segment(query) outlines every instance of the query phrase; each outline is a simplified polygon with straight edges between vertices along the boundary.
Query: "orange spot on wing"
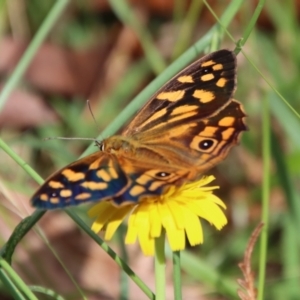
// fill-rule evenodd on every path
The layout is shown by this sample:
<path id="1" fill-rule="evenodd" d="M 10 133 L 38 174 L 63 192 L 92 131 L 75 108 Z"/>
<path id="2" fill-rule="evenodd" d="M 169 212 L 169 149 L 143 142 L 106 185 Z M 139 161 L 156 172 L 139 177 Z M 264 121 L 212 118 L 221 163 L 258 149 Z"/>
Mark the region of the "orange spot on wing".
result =
<path id="1" fill-rule="evenodd" d="M 163 92 L 159 93 L 156 97 L 158 100 L 167 100 L 173 102 L 177 101 L 183 98 L 185 94 L 185 91 L 183 90 L 177 90 L 179 91 Z"/>
<path id="2" fill-rule="evenodd" d="M 227 80 L 225 78 L 221 78 L 217 81 L 216 85 L 219 87 L 223 88 L 226 84 Z"/>
<path id="3" fill-rule="evenodd" d="M 229 117 L 225 117 L 220 120 L 219 119 L 218 125 L 220 126 L 229 127 L 233 125 L 235 121 L 235 118 L 233 117 L 231 117 L 227 116 Z"/>
<path id="4" fill-rule="evenodd" d="M 64 186 L 61 182 L 52 180 L 51 179 L 48 183 L 48 187 L 49 186 L 54 189 L 63 188 Z"/>
<path id="5" fill-rule="evenodd" d="M 161 109 L 153 114 L 152 115 L 152 116 L 145 121 L 142 125 L 143 126 L 144 126 L 158 119 L 163 116 L 167 113 L 167 109 L 165 108 L 163 109 Z"/>
<path id="6" fill-rule="evenodd" d="M 136 196 L 142 194 L 144 192 L 145 192 L 146 189 L 142 186 L 138 185 L 134 186 L 130 189 L 130 191 L 129 192 L 131 196 Z"/>
<path id="7" fill-rule="evenodd" d="M 57 197 L 51 197 L 50 200 L 51 203 L 55 204 L 59 203 L 59 198 Z"/>
<path id="8" fill-rule="evenodd" d="M 211 60 L 204 62 L 201 64 L 201 67 L 207 67 L 215 64 L 215 61 Z"/>
<path id="9" fill-rule="evenodd" d="M 72 191 L 68 189 L 64 189 L 66 190 L 61 190 L 60 192 L 60 196 L 64 198 L 67 198 L 72 196 Z"/>
<path id="10" fill-rule="evenodd" d="M 49 201 L 49 198 L 47 194 L 41 194 L 39 198 L 41 201 Z"/>
<path id="11" fill-rule="evenodd" d="M 169 122 L 173 122 L 181 120 L 184 120 L 190 117 L 198 114 L 198 112 L 196 111 L 192 111 L 190 112 L 189 112 L 182 114 L 176 116 L 171 118 L 170 120 L 169 118 Z"/>
<path id="12" fill-rule="evenodd" d="M 199 134 L 199 136 L 206 137 L 214 137 L 214 134 L 218 131 L 218 127 L 208 126 L 206 126 L 203 131 L 202 130 Z"/>
<path id="13" fill-rule="evenodd" d="M 91 190 L 102 190 L 107 188 L 108 186 L 109 185 L 105 182 L 98 182 L 90 181 L 86 181 L 82 183 L 81 182 L 81 186 Z"/>
<path id="14" fill-rule="evenodd" d="M 223 140 L 227 140 L 232 137 L 233 132 L 234 134 L 235 129 L 231 127 L 229 127 L 229 128 L 225 130 L 222 132 L 222 136 Z"/>
<path id="15" fill-rule="evenodd" d="M 207 103 L 212 101 L 216 98 L 215 97 L 214 93 L 211 92 L 206 90 L 200 89 L 202 90 L 195 90 L 193 94 L 194 97 L 200 99 L 198 100 L 202 103 Z"/>
<path id="16" fill-rule="evenodd" d="M 223 69 L 223 65 L 221 64 L 216 64 L 212 67 L 214 71 L 222 70 Z"/>
<path id="17" fill-rule="evenodd" d="M 188 75 L 185 75 L 178 77 L 177 80 L 178 81 L 182 83 L 193 83 L 194 81 L 192 77 L 193 76 Z"/>
<path id="18" fill-rule="evenodd" d="M 136 181 L 138 184 L 145 185 L 150 181 L 153 179 L 149 176 L 150 175 L 144 174 L 142 175 L 136 179 Z"/>
<path id="19" fill-rule="evenodd" d="M 82 200 L 85 200 L 90 198 L 91 196 L 91 194 L 89 193 L 80 193 L 82 194 L 78 194 L 75 198 L 75 200 L 80 200 L 78 201 Z"/>
<path id="20" fill-rule="evenodd" d="M 111 181 L 111 177 L 106 170 L 102 169 L 96 172 L 97 177 L 98 177 L 102 179 L 107 182 Z"/>
<path id="21" fill-rule="evenodd" d="M 211 73 L 207 74 L 206 74 L 202 76 L 201 75 L 201 80 L 204 81 L 208 81 L 214 79 L 214 75 Z"/>
<path id="22" fill-rule="evenodd" d="M 161 187 L 162 185 L 163 187 L 166 183 L 163 181 L 153 181 L 150 186 L 149 189 L 150 191 L 154 191 Z"/>
<path id="23" fill-rule="evenodd" d="M 197 105 L 183 105 L 178 107 L 177 107 L 172 110 L 171 116 L 172 116 L 185 113 L 188 112 L 195 111 L 199 108 L 198 107 Z"/>
<path id="24" fill-rule="evenodd" d="M 63 175 L 70 181 L 75 182 L 81 180 L 85 178 L 85 174 L 80 172 L 74 172 L 74 171 L 70 169 L 66 169 L 62 171 L 62 175 Z"/>
<path id="25" fill-rule="evenodd" d="M 90 170 L 98 169 L 100 166 L 101 160 L 103 159 L 99 158 L 97 159 L 93 162 L 90 164 L 89 169 Z"/>
<path id="26" fill-rule="evenodd" d="M 107 169 L 107 170 L 112 178 L 115 179 L 117 179 L 119 177 L 117 172 L 113 166 Z"/>

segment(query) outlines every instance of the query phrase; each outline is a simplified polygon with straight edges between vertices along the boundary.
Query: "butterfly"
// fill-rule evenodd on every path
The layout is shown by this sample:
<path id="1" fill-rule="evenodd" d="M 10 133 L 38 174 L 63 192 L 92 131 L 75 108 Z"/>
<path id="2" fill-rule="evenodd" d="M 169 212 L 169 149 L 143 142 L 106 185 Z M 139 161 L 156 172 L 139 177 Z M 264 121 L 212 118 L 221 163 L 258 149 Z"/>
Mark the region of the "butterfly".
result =
<path id="1" fill-rule="evenodd" d="M 33 196 L 31 200 L 32 205 L 41 209 L 53 209 L 89 202 L 109 200 L 116 205 L 123 205 L 127 203 L 137 203 L 147 197 L 161 195 L 169 186 L 180 186 L 187 182 L 191 182 L 200 178 L 204 172 L 225 158 L 232 146 L 238 143 L 243 131 L 248 130 L 245 121 L 245 114 L 242 104 L 232 98 L 236 87 L 236 57 L 233 52 L 225 49 L 214 52 L 199 59 L 181 71 L 160 89 L 156 92 L 119 135 L 112 136 L 99 142 L 99 151 L 85 157 L 68 165 L 49 177 Z"/>

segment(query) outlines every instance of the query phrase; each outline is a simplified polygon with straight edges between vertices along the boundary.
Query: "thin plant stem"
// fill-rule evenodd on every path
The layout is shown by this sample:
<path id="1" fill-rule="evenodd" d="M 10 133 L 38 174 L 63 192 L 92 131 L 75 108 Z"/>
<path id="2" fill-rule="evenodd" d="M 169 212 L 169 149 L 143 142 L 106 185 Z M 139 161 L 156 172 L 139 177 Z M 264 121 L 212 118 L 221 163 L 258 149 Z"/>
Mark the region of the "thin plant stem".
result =
<path id="1" fill-rule="evenodd" d="M 182 293 L 181 274 L 181 270 L 180 255 L 180 251 L 174 251 L 173 254 L 173 276 L 174 294 L 174 300 L 181 300 L 182 298 Z"/>
<path id="2" fill-rule="evenodd" d="M 270 87 L 273 91 L 284 103 L 296 116 L 296 117 L 300 119 L 300 114 L 283 96 L 271 81 L 265 76 L 264 75 L 259 68 L 246 54 L 243 50 L 241 51 L 245 57 L 249 62 L 252 66 L 264 80 Z"/>
<path id="3" fill-rule="evenodd" d="M 32 292 L 24 282 L 13 269 L 8 263 L 7 261 L 2 258 L 0 258 L 0 265 L 5 271 L 13 281 L 16 286 L 19 290 L 23 292 L 27 299 L 34 300 L 38 300 Z"/>
<path id="4" fill-rule="evenodd" d="M 189 9 L 186 15 L 179 32 L 176 44 L 175 43 L 174 49 L 172 55 L 172 60 L 173 60 L 179 56 L 184 51 L 191 40 L 192 38 L 193 30 L 197 23 L 199 16 L 201 10 L 203 6 L 203 2 L 198 0 L 193 0 L 190 5 Z"/>
<path id="5" fill-rule="evenodd" d="M 270 123 L 270 116 L 268 99 L 266 96 L 262 104 L 263 108 L 262 113 L 262 127 L 263 143 L 262 147 L 263 157 L 263 175 L 262 198 L 262 221 L 265 225 L 262 231 L 260 241 L 259 271 L 258 290 L 258 300 L 264 300 L 264 289 L 266 268 L 267 248 L 268 230 L 269 208 L 270 186 Z"/>
<path id="6" fill-rule="evenodd" d="M 30 167 L 20 156 L 16 153 L 0 138 L 0 147 L 5 152 L 21 167 L 38 183 L 41 184 L 43 183 L 43 180 L 35 170 Z"/>
<path id="7" fill-rule="evenodd" d="M 236 55 L 239 51 L 245 44 L 254 28 L 259 16 L 261 16 L 260 15 L 265 3 L 265 0 L 259 0 L 259 1 L 251 18 L 245 30 L 244 29 L 243 38 L 239 41 L 238 45 L 237 45 L 239 49 L 238 50 L 237 48 Z"/>
<path id="8" fill-rule="evenodd" d="M 89 236 L 108 254 L 125 273 L 134 281 L 145 294 L 149 299 L 154 300 L 155 298 L 154 294 L 152 292 L 148 287 L 133 271 L 126 263 L 126 262 L 119 257 L 97 234 L 93 232 L 87 224 L 76 214 L 67 208 L 65 211 L 74 222 Z"/>
<path id="9" fill-rule="evenodd" d="M 126 247 L 124 242 L 126 231 L 126 230 L 125 226 L 120 226 L 117 232 L 117 236 L 118 244 L 120 248 L 120 253 L 123 260 L 128 264 L 129 260 L 128 253 L 127 255 Z M 126 273 L 124 272 L 120 272 L 120 290 L 119 294 L 120 294 L 119 298 L 120 300 L 124 300 L 129 299 L 129 279 Z"/>
<path id="10" fill-rule="evenodd" d="M 245 44 L 254 28 L 258 18 L 264 6 L 265 2 L 265 0 L 260 0 L 254 11 L 246 29 L 243 34 L 241 39 L 238 42 L 236 47 L 234 51 L 236 55 L 237 54 L 239 53 L 241 49 Z M 222 28 L 230 38 L 232 41 L 236 41 L 235 40 L 228 30 L 226 28 L 222 22 L 222 20 L 218 18 L 211 6 L 210 6 L 206 0 L 203 0 L 204 3 L 214 17 L 222 27 Z"/>
<path id="11" fill-rule="evenodd" d="M 13 299 L 18 300 L 26 300 L 26 299 L 16 287 L 5 271 L 4 271 L 2 267 L 0 269 L 0 280 L 2 283 L 6 288 L 10 294 L 12 297 L 13 295 Z"/>
<path id="12" fill-rule="evenodd" d="M 165 232 L 163 229 L 160 237 L 156 238 L 155 241 L 155 276 L 156 296 L 155 300 L 165 300 L 166 293 L 165 289 L 166 285 L 166 281 L 165 272 L 166 267 L 165 248 Z"/>

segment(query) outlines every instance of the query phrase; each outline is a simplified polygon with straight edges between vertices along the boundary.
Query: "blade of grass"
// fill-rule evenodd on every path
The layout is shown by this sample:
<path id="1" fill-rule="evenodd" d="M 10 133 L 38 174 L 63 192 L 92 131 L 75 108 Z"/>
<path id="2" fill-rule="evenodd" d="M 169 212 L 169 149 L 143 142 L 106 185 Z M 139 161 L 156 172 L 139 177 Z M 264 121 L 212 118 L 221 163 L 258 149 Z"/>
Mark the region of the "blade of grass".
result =
<path id="1" fill-rule="evenodd" d="M 7 262 L 6 260 L 0 257 L 0 265 L 3 270 L 8 274 L 13 281 L 16 286 L 16 288 L 23 292 L 27 299 L 32 300 L 38 300 L 32 292 L 24 282 L 13 269 Z"/>
<path id="2" fill-rule="evenodd" d="M 254 28 L 254 27 L 257 22 L 259 15 L 260 15 L 265 3 L 265 0 L 259 0 L 259 1 L 253 14 L 249 22 L 248 21 L 248 25 L 244 31 L 242 37 L 237 44 L 237 46 L 234 51 L 236 55 L 237 54 L 241 51 L 242 48 L 245 44 Z M 230 33 L 223 24 L 209 4 L 208 4 L 206 0 L 203 0 L 206 6 L 214 17 L 219 23 L 223 28 L 226 33 L 230 38 L 232 41 L 236 41 L 235 40 Z"/>
<path id="3" fill-rule="evenodd" d="M 133 11 L 126 1 L 122 0 L 109 0 L 110 5 L 115 13 L 125 25 L 132 29 L 138 37 L 140 41 L 146 57 L 148 60 L 149 64 L 157 75 L 163 71 L 167 67 L 161 55 L 157 50 L 154 45 L 155 44 L 152 40 L 151 35 L 150 37 L 149 31 L 146 30 L 144 25 L 140 21 L 139 23 L 139 18 L 135 15 Z"/>
<path id="4" fill-rule="evenodd" d="M 243 38 L 239 40 L 238 46 L 236 50 L 236 54 L 238 54 L 239 50 L 244 46 L 247 41 L 257 22 L 258 18 L 260 15 L 265 4 L 265 0 L 259 0 L 259 1 L 251 18 L 249 22 L 248 21 L 248 25 L 244 31 L 243 36 Z"/>
<path id="5" fill-rule="evenodd" d="M 38 293 L 40 293 L 52 298 L 56 300 L 65 300 L 67 299 L 63 297 L 54 291 L 50 289 L 38 286 L 34 286 L 30 285 L 29 287 L 31 291 Z"/>
<path id="6" fill-rule="evenodd" d="M 263 175 L 262 198 L 262 216 L 261 218 L 264 225 L 261 233 L 260 240 L 259 270 L 258 287 L 258 300 L 263 300 L 264 298 L 265 272 L 266 273 L 267 247 L 268 236 L 269 220 L 269 208 L 270 186 L 270 162 L 271 158 L 270 137 L 270 123 L 269 100 L 266 96 L 263 101 L 262 110 L 262 135 L 263 143 L 262 147 L 263 159 Z"/>
<path id="7" fill-rule="evenodd" d="M 192 38 L 193 30 L 195 27 L 197 23 L 201 10 L 203 7 L 203 2 L 198 0 L 193 0 L 190 5 L 183 22 L 182 23 L 176 43 L 172 54 L 171 61 L 175 60 L 187 47 L 187 46 L 190 42 Z"/>
<path id="8" fill-rule="evenodd" d="M 5 258 L 6 261 L 11 264 L 12 258 L 12 256 L 14 252 L 16 247 L 21 240 L 27 233 L 45 213 L 45 211 L 40 211 L 36 210 L 32 215 L 23 219 L 15 228 L 13 232 L 9 238 L 6 244 L 1 248 L 0 253 L 3 258 Z"/>
<path id="9" fill-rule="evenodd" d="M 39 48 L 57 21 L 57 20 L 61 15 L 69 1 L 70 0 L 60 0 L 55 2 L 55 3 L 42 24 L 34 37 L 28 46 L 14 70 L 12 74 L 4 86 L 0 95 L 0 111 L 1 111 L 5 103 L 10 95 L 12 91 L 17 85 L 23 75 L 34 57 Z"/>
<path id="10" fill-rule="evenodd" d="M 15 285 L 4 270 L 0 266 L 0 279 L 3 284 L 8 291 L 9 291 L 10 295 L 14 297 L 13 299 L 18 300 L 27 300 L 20 292 L 16 287 Z"/>
<path id="11" fill-rule="evenodd" d="M 294 221 L 290 218 L 290 213 L 284 213 L 282 220 L 282 226 L 283 230 L 282 235 L 282 247 L 280 252 L 282 253 L 283 278 L 285 282 L 285 293 L 284 297 L 287 299 L 300 299 L 299 278 L 299 267 L 300 263 L 299 252 L 299 242 L 298 231 Z"/>
<path id="12" fill-rule="evenodd" d="M 285 197 L 287 203 L 289 214 L 296 228 L 300 228 L 300 205 L 299 198 L 297 195 L 297 190 L 294 188 L 292 179 L 283 156 L 284 150 L 280 147 L 280 143 L 275 136 L 274 132 L 272 132 L 271 139 L 272 145 L 271 150 L 272 148 L 272 155 L 276 164 L 277 172 Z M 300 236 L 297 234 L 298 243 L 300 244 Z"/>
<path id="13" fill-rule="evenodd" d="M 152 292 L 147 286 L 130 268 L 105 242 L 95 233 L 91 230 L 89 226 L 79 217 L 75 213 L 68 209 L 67 208 L 66 212 L 73 221 L 102 248 L 120 267 L 140 288 L 145 294 L 148 298 L 154 300 L 155 296 Z"/>

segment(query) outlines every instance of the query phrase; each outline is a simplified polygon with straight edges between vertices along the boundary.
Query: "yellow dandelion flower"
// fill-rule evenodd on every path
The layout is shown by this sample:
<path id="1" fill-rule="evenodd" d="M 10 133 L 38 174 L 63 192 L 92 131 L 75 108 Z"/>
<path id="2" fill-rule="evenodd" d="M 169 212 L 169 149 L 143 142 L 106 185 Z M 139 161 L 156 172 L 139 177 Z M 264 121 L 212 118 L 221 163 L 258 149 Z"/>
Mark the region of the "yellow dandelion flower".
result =
<path id="1" fill-rule="evenodd" d="M 203 233 L 201 223 L 199 217 L 205 219 L 219 230 L 227 224 L 227 220 L 221 208 L 226 209 L 225 205 L 218 197 L 213 194 L 213 190 L 219 188 L 216 186 L 205 186 L 214 180 L 214 176 L 207 176 L 196 182 L 186 184 L 180 187 L 171 187 L 162 195 L 155 197 L 149 197 L 138 203 L 129 204 L 125 206 L 116 207 L 110 202 L 101 202 L 92 207 L 88 212 L 89 216 L 95 219 L 92 226 L 92 230 L 97 233 L 105 227 L 106 229 L 104 238 L 109 241 L 127 215 L 129 216 L 128 224 L 128 228 L 125 240 L 125 244 L 133 244 L 138 239 L 142 250 L 145 255 L 153 255 L 154 251 L 155 239 L 159 237 L 164 229 L 172 251 L 176 251 L 185 249 L 186 236 L 191 246 L 203 243 Z"/>

